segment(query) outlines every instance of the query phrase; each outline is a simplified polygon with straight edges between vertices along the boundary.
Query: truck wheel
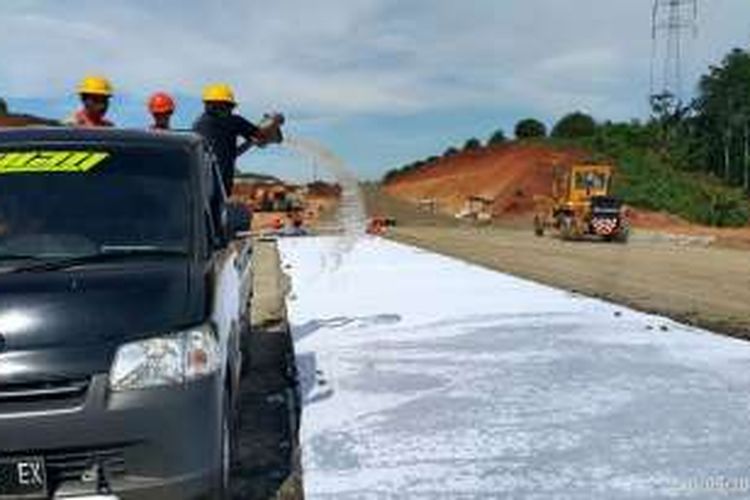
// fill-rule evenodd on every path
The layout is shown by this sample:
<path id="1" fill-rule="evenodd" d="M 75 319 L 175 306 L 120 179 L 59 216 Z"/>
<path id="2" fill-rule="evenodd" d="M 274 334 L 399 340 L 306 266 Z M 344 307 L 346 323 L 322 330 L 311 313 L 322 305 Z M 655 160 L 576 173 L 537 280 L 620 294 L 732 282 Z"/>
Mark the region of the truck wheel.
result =
<path id="1" fill-rule="evenodd" d="M 534 221 L 534 232 L 536 236 L 540 237 L 544 236 L 544 226 L 541 220 L 538 216 L 535 216 Z"/>
<path id="2" fill-rule="evenodd" d="M 622 226 L 614 237 L 614 241 L 620 243 L 627 243 L 630 233 L 630 228 L 629 224 L 625 222 L 626 223 L 622 223 Z"/>
<path id="3" fill-rule="evenodd" d="M 241 362 L 240 377 L 245 378 L 249 372 L 251 364 L 251 343 L 252 329 L 249 320 L 240 330 L 240 342 Z"/>
<path id="4" fill-rule="evenodd" d="M 566 240 L 570 240 L 574 239 L 574 226 L 572 217 L 568 216 L 562 216 L 560 222 L 560 230 L 562 239 Z"/>
<path id="5" fill-rule="evenodd" d="M 224 393 L 221 423 L 221 457 L 218 496 L 218 500 L 228 500 L 232 498 L 231 485 L 231 474 L 234 461 L 236 445 L 235 433 L 236 427 L 229 391 L 225 389 Z"/>
<path id="6" fill-rule="evenodd" d="M 623 244 L 628 242 L 629 236 L 629 229 L 625 228 L 618 232 L 614 239 L 615 242 L 621 243 Z"/>

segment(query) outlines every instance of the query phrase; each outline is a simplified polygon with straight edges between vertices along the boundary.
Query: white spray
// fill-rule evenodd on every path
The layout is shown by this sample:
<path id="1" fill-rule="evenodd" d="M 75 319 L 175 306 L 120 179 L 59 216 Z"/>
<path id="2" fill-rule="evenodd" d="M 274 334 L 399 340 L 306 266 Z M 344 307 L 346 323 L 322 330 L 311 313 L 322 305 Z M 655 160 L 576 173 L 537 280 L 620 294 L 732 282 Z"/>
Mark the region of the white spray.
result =
<path id="1" fill-rule="evenodd" d="M 332 174 L 342 189 L 340 202 L 337 213 L 338 232 L 341 236 L 336 239 L 330 250 L 322 255 L 323 263 L 322 269 L 328 272 L 333 271 L 341 265 L 344 257 L 364 234 L 366 225 L 366 217 L 362 195 L 356 175 L 349 169 L 343 161 L 327 148 L 315 142 L 300 138 L 286 137 L 282 145 L 304 156 L 310 157 Z"/>

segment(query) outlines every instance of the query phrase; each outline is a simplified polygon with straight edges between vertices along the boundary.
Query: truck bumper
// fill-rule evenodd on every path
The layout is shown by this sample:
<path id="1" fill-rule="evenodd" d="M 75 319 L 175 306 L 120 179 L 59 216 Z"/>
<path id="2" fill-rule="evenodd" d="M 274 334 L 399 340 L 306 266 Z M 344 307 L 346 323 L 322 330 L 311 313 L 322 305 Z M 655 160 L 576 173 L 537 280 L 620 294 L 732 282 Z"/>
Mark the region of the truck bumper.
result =
<path id="1" fill-rule="evenodd" d="M 5 411 L 0 406 L 0 456 L 39 456 L 44 458 L 49 495 L 53 498 L 143 499 L 206 499 L 215 497 L 221 471 L 221 419 L 223 386 L 218 375 L 176 387 L 164 387 L 118 393 L 109 391 L 107 375 L 97 375 L 91 378 L 85 397 L 74 406 L 45 411 L 37 406 L 33 412 Z"/>

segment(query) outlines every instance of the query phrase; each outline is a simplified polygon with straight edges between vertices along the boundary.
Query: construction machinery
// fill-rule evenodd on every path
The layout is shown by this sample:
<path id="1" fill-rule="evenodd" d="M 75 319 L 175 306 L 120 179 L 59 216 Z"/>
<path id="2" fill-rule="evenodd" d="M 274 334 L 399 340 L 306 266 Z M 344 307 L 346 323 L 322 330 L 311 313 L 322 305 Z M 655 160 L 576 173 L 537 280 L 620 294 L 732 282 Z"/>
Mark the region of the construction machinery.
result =
<path id="1" fill-rule="evenodd" d="M 611 165 L 579 164 L 579 165 L 555 167 L 551 196 L 535 196 L 535 207 L 534 228 L 536 236 L 543 236 L 548 229 L 557 230 L 564 240 L 576 240 L 592 237 L 623 243 L 629 239 L 629 223 L 622 200 L 612 196 L 612 181 L 615 168 Z"/>
<path id="2" fill-rule="evenodd" d="M 392 217 L 382 216 L 375 216 L 369 219 L 366 229 L 366 234 L 379 235 L 383 235 L 387 233 L 389 228 L 396 227 L 397 223 L 396 219 Z"/>

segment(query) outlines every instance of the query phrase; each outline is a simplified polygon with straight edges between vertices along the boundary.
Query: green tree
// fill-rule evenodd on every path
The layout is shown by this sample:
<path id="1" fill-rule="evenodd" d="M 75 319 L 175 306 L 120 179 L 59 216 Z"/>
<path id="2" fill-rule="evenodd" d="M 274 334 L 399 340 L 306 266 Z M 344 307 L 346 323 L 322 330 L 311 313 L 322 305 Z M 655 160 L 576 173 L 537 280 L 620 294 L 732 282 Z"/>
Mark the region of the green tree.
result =
<path id="1" fill-rule="evenodd" d="M 518 139 L 537 138 L 546 137 L 547 133 L 546 126 L 541 122 L 535 119 L 528 118 L 518 122 L 515 128 L 515 135 Z"/>
<path id="2" fill-rule="evenodd" d="M 571 138 L 592 137 L 596 132 L 596 123 L 590 115 L 577 111 L 566 115 L 557 122 L 551 133 L 552 137 L 561 138 Z"/>
<path id="3" fill-rule="evenodd" d="M 472 150 L 476 150 L 481 148 L 481 142 L 476 138 L 469 138 L 464 145 L 463 149 L 467 151 Z"/>
<path id="4" fill-rule="evenodd" d="M 385 173 L 383 180 L 384 184 L 390 182 L 394 180 L 398 177 L 401 172 L 399 169 L 391 169 Z"/>
<path id="5" fill-rule="evenodd" d="M 743 186 L 746 191 L 750 191 L 750 53 L 740 49 L 735 49 L 727 55 L 719 66 L 712 67 L 701 79 L 699 85 L 699 95 L 694 104 L 695 114 L 692 131 L 695 141 L 701 141 L 705 146 L 705 163 L 710 171 L 720 177 L 727 183 Z"/>
<path id="6" fill-rule="evenodd" d="M 443 154 L 444 157 L 450 157 L 455 156 L 459 154 L 459 150 L 457 148 L 453 147 L 448 147 Z"/>
<path id="7" fill-rule="evenodd" d="M 488 141 L 488 145 L 498 145 L 506 142 L 507 139 L 503 130 L 498 128 L 490 137 Z"/>

